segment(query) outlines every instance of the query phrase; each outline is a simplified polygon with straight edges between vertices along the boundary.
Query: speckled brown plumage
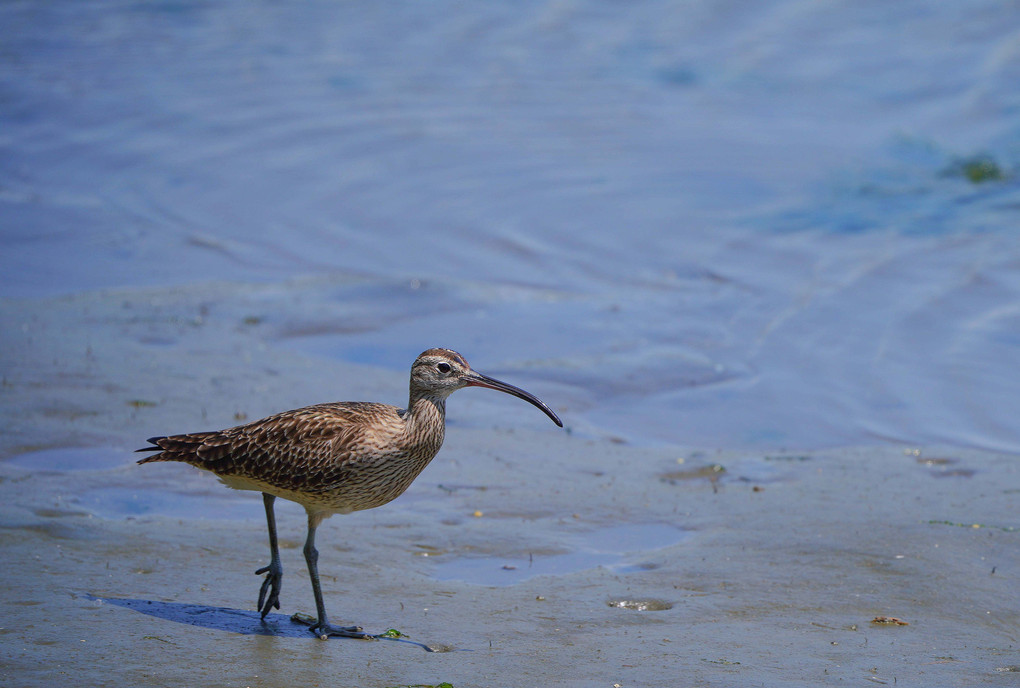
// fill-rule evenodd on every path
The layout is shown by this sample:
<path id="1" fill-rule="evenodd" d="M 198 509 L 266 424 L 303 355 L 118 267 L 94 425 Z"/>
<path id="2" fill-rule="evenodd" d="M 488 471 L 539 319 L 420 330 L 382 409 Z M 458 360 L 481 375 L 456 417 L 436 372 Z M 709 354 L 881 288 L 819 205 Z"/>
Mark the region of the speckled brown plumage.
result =
<path id="1" fill-rule="evenodd" d="M 151 438 L 164 451 L 141 461 L 181 461 L 212 472 L 233 488 L 259 490 L 300 503 L 311 510 L 344 513 L 381 506 L 400 495 L 437 454 L 444 439 L 443 400 L 419 399 L 414 404 L 413 423 L 407 423 L 408 412 L 389 405 L 360 402 L 327 403 L 280 413 L 252 423 L 220 431 Z"/>
<path id="2" fill-rule="evenodd" d="M 257 572 L 268 574 L 260 592 L 259 605 L 263 618 L 272 607 L 280 608 L 278 598 L 282 575 L 276 539 L 273 499 L 280 497 L 302 504 L 308 513 L 309 528 L 305 551 L 317 604 L 318 619 L 311 629 L 323 637 L 330 635 L 366 637 L 358 627 L 336 628 L 328 625 L 319 587 L 313 535 L 320 522 L 329 515 L 373 508 L 387 503 L 402 494 L 441 449 L 445 427 L 445 400 L 453 391 L 468 386 L 486 387 L 509 393 L 537 406 L 562 428 L 561 420 L 542 402 L 525 391 L 473 371 L 460 354 L 446 349 L 431 349 L 422 353 L 412 365 L 409 402 L 406 409 L 378 403 L 358 402 L 325 403 L 276 414 L 254 422 L 224 430 L 150 438 L 152 446 L 139 450 L 159 452 L 138 462 L 180 461 L 212 472 L 230 487 L 263 492 L 269 527 L 272 563 Z"/>

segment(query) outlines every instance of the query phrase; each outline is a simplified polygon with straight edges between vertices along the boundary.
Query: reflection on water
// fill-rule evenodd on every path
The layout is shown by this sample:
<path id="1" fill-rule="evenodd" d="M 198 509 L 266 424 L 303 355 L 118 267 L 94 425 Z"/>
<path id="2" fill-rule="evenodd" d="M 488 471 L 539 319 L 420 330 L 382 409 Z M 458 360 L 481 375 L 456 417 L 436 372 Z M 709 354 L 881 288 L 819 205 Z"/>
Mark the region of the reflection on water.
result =
<path id="1" fill-rule="evenodd" d="M 435 566 L 432 575 L 438 580 L 458 580 L 478 585 L 495 586 L 513 585 L 537 576 L 552 575 L 563 575 L 598 567 L 608 568 L 621 573 L 636 572 L 648 569 L 650 565 L 642 562 L 649 552 L 679 544 L 688 538 L 690 534 L 675 526 L 659 523 L 647 523 L 606 527 L 576 536 L 569 544 L 569 551 L 558 554 L 543 554 L 524 557 L 465 557 L 447 560 Z"/>

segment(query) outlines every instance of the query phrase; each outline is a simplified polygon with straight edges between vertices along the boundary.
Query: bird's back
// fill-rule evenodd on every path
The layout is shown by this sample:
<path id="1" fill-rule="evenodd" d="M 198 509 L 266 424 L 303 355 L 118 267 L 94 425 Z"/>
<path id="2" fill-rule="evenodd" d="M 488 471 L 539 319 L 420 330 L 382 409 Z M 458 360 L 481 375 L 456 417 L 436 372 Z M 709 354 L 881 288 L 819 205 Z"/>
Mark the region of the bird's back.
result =
<path id="1" fill-rule="evenodd" d="M 150 438 L 147 450 L 159 452 L 138 462 L 181 461 L 212 472 L 231 487 L 267 492 L 323 511 L 346 512 L 375 507 L 390 501 L 403 492 L 440 449 L 443 437 L 442 422 L 436 431 L 409 435 L 406 431 L 406 411 L 384 404 L 360 402 L 342 402 L 315 405 L 281 413 L 247 424 L 223 430 Z"/>

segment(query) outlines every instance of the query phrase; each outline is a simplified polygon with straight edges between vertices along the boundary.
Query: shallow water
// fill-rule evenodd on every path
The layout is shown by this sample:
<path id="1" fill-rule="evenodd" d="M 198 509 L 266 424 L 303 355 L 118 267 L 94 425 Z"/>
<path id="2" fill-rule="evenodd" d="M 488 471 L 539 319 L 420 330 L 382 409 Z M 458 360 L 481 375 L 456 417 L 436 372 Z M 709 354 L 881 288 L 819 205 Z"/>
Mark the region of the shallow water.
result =
<path id="1" fill-rule="evenodd" d="M 34 298 L 89 290 L 214 282 L 277 283 L 281 299 L 254 316 L 278 323 L 270 339 L 299 350 L 404 371 L 417 351 L 436 344 L 460 349 L 482 369 L 540 383 L 576 430 L 639 442 L 733 447 L 826 446 L 878 441 L 939 442 L 1013 451 L 1020 449 L 1020 421 L 1012 409 L 1016 377 L 1020 243 L 1016 241 L 1018 103 L 1015 82 L 1017 16 L 1008 2 L 932 7 L 928 3 L 850 4 L 835 8 L 790 1 L 739 8 L 707 1 L 680 5 L 655 2 L 623 10 L 606 3 L 528 3 L 386 8 L 317 2 L 288 13 L 274 5 L 5 3 L 2 12 L 0 182 L 2 297 Z M 311 274 L 365 280 L 323 295 L 289 280 Z M 959 160 L 986 154 L 1005 178 L 972 183 Z"/>
<path id="2" fill-rule="evenodd" d="M 488 586 L 513 585 L 537 576 L 563 575 L 600 567 L 620 573 L 639 572 L 651 567 L 642 564 L 641 557 L 647 553 L 681 543 L 688 535 L 674 525 L 661 523 L 641 523 L 607 527 L 584 533 L 564 545 L 564 552 L 531 554 L 526 557 L 503 556 L 499 557 L 448 557 L 434 568 L 432 575 L 439 580 L 453 580 Z"/>

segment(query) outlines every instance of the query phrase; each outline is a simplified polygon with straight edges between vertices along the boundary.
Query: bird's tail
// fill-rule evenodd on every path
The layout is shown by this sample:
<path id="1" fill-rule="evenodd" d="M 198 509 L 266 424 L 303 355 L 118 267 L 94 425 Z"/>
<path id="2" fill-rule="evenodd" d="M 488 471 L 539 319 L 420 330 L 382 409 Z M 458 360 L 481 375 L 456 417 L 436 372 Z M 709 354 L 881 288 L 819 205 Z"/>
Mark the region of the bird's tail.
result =
<path id="1" fill-rule="evenodd" d="M 199 465 L 198 450 L 203 447 L 208 439 L 217 433 L 210 432 L 208 433 L 196 433 L 172 436 L 160 436 L 152 437 L 147 440 L 151 445 L 137 450 L 135 452 L 159 452 L 139 460 L 138 464 L 163 461 L 179 461 Z"/>
<path id="2" fill-rule="evenodd" d="M 137 463 L 140 464 L 159 461 L 172 460 L 164 457 L 164 448 L 160 446 L 160 442 L 168 438 L 164 436 L 157 436 L 146 439 L 152 446 L 149 446 L 135 450 L 136 453 L 147 452 L 159 452 L 158 454 L 152 455 L 139 460 Z"/>

